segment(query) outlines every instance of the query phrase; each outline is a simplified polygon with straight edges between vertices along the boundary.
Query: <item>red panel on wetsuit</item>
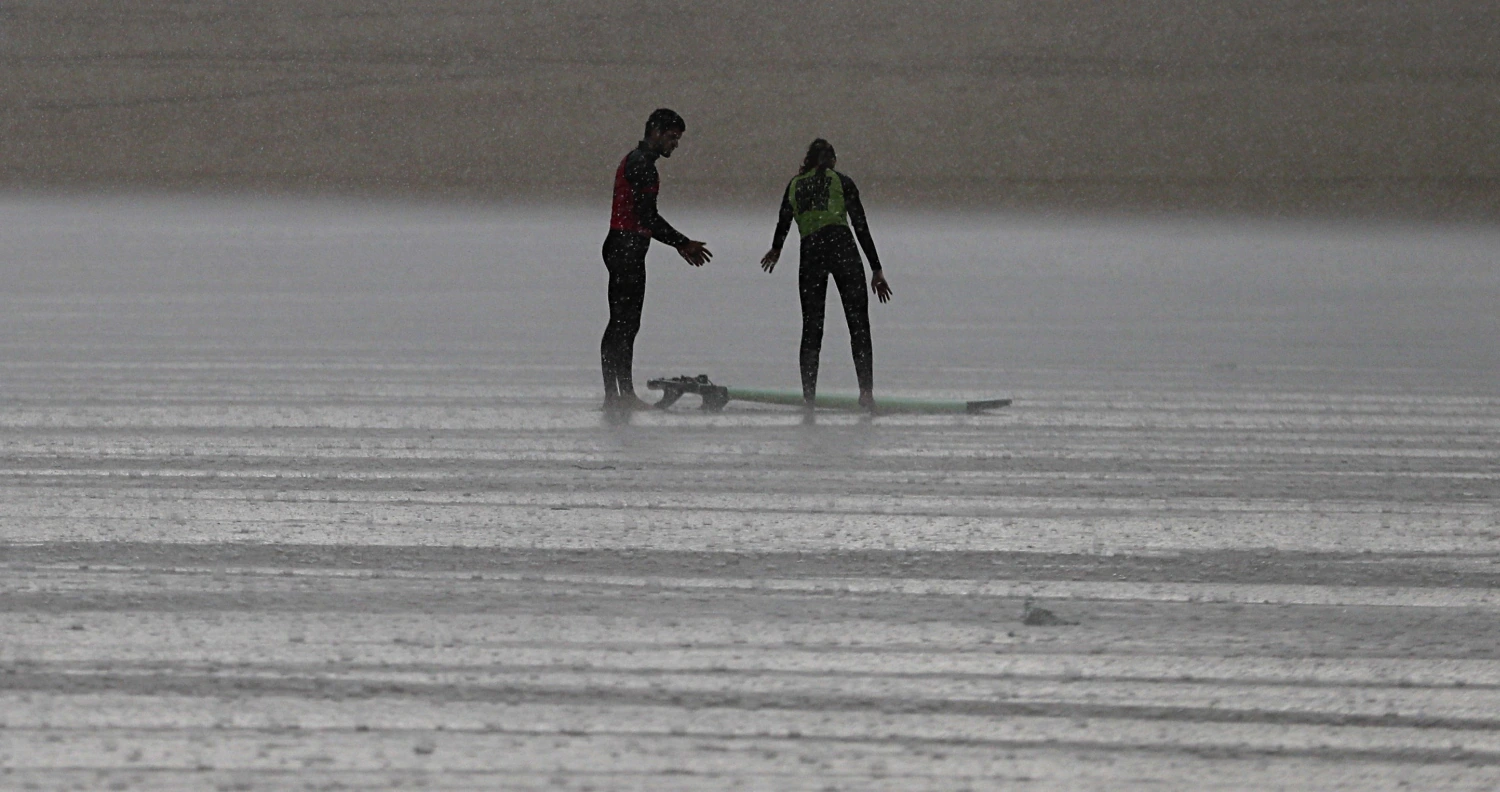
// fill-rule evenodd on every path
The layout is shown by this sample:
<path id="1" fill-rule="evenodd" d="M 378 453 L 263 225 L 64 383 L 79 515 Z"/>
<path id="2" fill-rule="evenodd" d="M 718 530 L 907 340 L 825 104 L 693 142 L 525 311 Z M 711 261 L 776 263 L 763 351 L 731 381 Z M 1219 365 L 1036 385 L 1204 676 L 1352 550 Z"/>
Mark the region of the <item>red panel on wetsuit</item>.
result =
<path id="1" fill-rule="evenodd" d="M 629 232 L 649 237 L 653 234 L 641 221 L 636 210 L 636 190 L 626 176 L 626 169 L 630 154 L 622 159 L 616 173 L 611 217 L 611 229 Z M 651 185 L 645 189 L 650 193 L 656 193 L 659 189 L 659 185 Z"/>

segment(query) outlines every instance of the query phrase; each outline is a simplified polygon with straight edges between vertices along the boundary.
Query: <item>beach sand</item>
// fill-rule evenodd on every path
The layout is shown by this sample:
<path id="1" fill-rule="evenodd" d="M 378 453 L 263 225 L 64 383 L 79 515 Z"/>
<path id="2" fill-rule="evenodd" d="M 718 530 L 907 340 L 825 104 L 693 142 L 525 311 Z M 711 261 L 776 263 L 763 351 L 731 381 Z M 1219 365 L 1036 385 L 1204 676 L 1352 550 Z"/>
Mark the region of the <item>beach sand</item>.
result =
<path id="1" fill-rule="evenodd" d="M 132 201 L 7 203 L 0 234 L 9 252 L 0 352 L 0 786 L 13 789 L 1258 789 L 1491 789 L 1500 783 L 1500 527 L 1493 310 L 1492 232 L 1457 229 L 1033 221 L 994 215 L 936 229 L 927 215 L 897 215 L 878 227 L 897 301 L 873 308 L 880 392 L 1016 400 L 991 416 L 862 416 L 739 406 L 705 415 L 688 396 L 674 410 L 612 421 L 599 410 L 594 345 L 605 318 L 596 213 L 313 203 Z M 706 372 L 731 385 L 795 384 L 796 278 L 755 268 L 767 217 L 684 215 L 682 224 L 713 231 L 720 257 L 703 272 L 656 253 L 636 376 Z M 852 388 L 846 336 L 829 328 L 823 389 Z"/>
<path id="2" fill-rule="evenodd" d="M 806 4 L 530 2 L 131 3 L 55 0 L 9 4 L 0 20 L 0 55 L 7 69 L 0 95 L 0 184 L 11 189 L 346 194 L 539 203 L 599 199 L 653 107 L 670 106 L 685 114 L 689 129 L 679 156 L 662 167 L 669 197 L 771 206 L 813 137 L 830 139 L 868 198 L 883 206 L 1219 212 L 1293 216 L 1370 216 L 1493 221 L 1500 216 L 1500 67 L 1493 56 L 1500 14 L 1490 2 L 1157 2 L 1130 4 L 949 2 L 919 5 L 892 0 Z"/>

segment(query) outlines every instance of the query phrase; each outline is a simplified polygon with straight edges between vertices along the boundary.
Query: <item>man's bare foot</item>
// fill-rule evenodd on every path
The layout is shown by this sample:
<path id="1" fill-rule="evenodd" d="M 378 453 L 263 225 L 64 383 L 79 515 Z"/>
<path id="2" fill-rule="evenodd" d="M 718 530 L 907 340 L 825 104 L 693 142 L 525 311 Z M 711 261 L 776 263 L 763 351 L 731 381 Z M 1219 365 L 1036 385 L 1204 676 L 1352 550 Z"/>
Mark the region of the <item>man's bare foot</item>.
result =
<path id="1" fill-rule="evenodd" d="M 641 399 L 632 392 L 621 394 L 605 401 L 608 409 L 627 411 L 642 411 L 655 409 L 654 405 Z"/>
<path id="2" fill-rule="evenodd" d="M 653 405 L 639 398 L 634 393 L 622 394 L 615 394 L 606 395 L 603 405 L 604 411 L 617 412 L 623 412 L 655 409 Z"/>

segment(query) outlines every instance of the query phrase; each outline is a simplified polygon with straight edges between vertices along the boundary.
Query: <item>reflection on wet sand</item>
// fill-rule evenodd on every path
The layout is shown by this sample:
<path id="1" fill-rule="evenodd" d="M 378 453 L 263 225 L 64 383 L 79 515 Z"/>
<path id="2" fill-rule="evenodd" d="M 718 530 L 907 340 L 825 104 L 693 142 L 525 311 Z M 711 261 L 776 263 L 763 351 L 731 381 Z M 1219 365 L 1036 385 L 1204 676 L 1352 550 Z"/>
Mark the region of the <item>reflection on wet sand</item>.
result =
<path id="1" fill-rule="evenodd" d="M 944 398 L 1003 386 L 1017 405 L 990 415 L 872 416 L 756 406 L 601 413 L 595 383 L 602 284 L 590 260 L 488 274 L 476 253 L 504 221 L 441 222 L 437 240 L 383 260 L 380 253 L 434 218 L 406 217 L 404 232 L 362 249 L 353 240 L 399 220 L 345 209 L 329 218 L 267 220 L 238 237 L 247 270 L 194 280 L 225 235 L 194 243 L 189 225 L 133 241 L 108 213 L 88 231 L 0 224 L 19 252 L 0 322 L 0 659 L 1 765 L 14 786 L 286 788 L 288 783 L 369 788 L 946 789 L 1006 786 L 1183 788 L 1213 777 L 1243 787 L 1480 789 L 1500 785 L 1500 635 L 1493 628 L 1500 577 L 1500 499 L 1493 473 L 1500 416 L 1491 370 L 1452 363 L 1493 316 L 1415 316 L 1423 295 L 1367 325 L 1363 345 L 1301 346 L 1298 333 L 1338 317 L 1261 291 L 1220 291 L 1248 280 L 1158 269 L 1156 276 L 1226 307 L 1224 316 L 1158 320 L 1143 292 L 1078 297 L 1116 310 L 1098 325 L 1071 323 L 1079 304 L 999 318 L 979 295 L 997 274 L 936 264 L 924 288 L 948 300 L 912 299 L 877 332 L 881 388 Z M 644 367 L 721 366 L 736 383 L 794 378 L 795 335 L 689 332 L 660 323 L 643 339 Z M 1479 295 L 1485 278 L 1464 262 L 1482 235 L 1425 246 Z M 1108 256 L 1017 232 L 1013 238 L 1098 276 Z M 774 301 L 720 310 L 715 327 L 772 326 Z M 421 253 L 442 289 L 402 292 L 399 260 Z M 469 277 L 512 285 L 525 299 L 447 288 Z M 682 306 L 685 286 L 659 267 L 660 303 Z M 327 289 L 338 252 L 360 288 Z M 106 289 L 116 254 L 141 277 Z M 1033 299 L 1061 298 L 1045 274 L 1025 287 Z M 1085 355 L 1098 344 L 1118 356 L 1106 366 Z M 1227 354 L 1234 368 L 1197 364 Z"/>

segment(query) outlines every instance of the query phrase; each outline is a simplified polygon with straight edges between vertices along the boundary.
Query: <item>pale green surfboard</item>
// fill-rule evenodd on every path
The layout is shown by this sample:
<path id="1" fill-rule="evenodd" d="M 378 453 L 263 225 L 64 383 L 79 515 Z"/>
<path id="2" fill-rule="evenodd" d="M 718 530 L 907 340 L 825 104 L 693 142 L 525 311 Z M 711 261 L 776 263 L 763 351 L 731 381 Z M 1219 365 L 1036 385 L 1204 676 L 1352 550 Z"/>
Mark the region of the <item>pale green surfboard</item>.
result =
<path id="1" fill-rule="evenodd" d="M 876 396 L 877 413 L 978 413 L 986 410 L 1011 405 L 1011 399 L 998 399 L 971 401 L 882 396 Z M 729 387 L 727 396 L 731 400 L 803 407 L 805 403 L 801 391 L 754 389 Z M 814 406 L 819 409 L 848 410 L 862 410 L 856 395 L 842 394 L 818 394 Z"/>
<path id="2" fill-rule="evenodd" d="M 648 382 L 648 388 L 664 391 L 656 406 L 662 409 L 669 407 L 688 392 L 702 397 L 702 408 L 711 411 L 721 410 L 729 400 L 803 407 L 805 403 L 801 391 L 739 388 L 732 388 L 713 384 L 704 374 L 696 377 L 682 377 L 654 379 Z M 991 409 L 1008 406 L 1012 403 L 1010 399 L 997 399 L 969 401 L 876 396 L 876 413 L 981 413 Z M 813 406 L 822 409 L 863 411 L 855 395 L 819 394 Z"/>

